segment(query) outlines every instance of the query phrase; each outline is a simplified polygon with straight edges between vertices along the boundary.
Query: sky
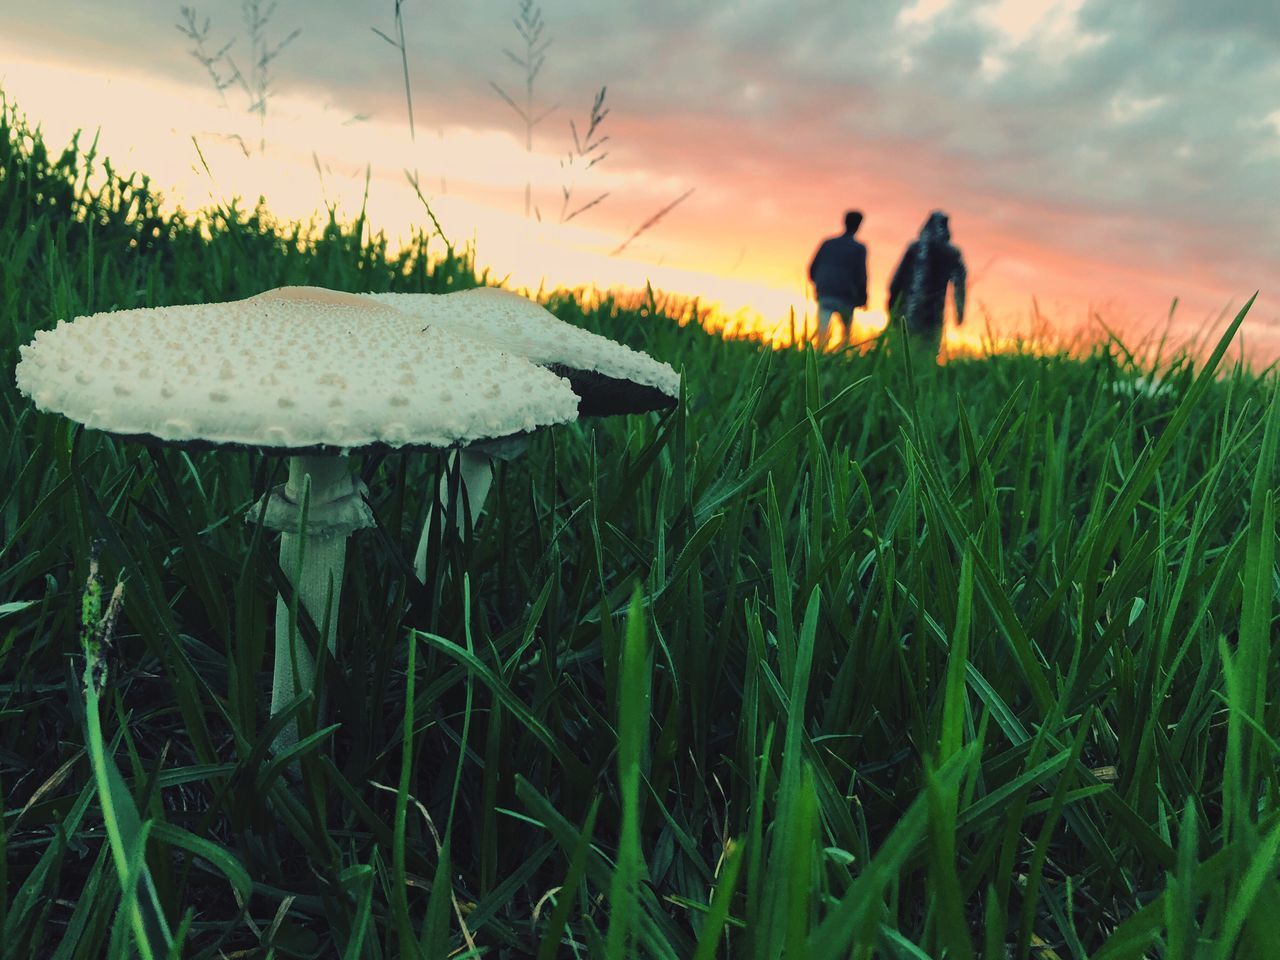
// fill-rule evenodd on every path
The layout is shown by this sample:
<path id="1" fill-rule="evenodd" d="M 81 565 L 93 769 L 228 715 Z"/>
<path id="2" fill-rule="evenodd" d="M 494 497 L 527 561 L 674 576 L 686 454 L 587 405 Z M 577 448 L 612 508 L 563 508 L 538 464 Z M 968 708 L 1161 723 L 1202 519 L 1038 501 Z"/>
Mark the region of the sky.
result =
<path id="1" fill-rule="evenodd" d="M 515 24 L 521 0 L 403 0 L 402 12 L 415 133 L 410 139 L 401 54 L 372 28 L 395 38 L 394 1 L 278 0 L 261 33 L 272 48 L 297 31 L 270 62 L 265 117 L 250 111 L 251 97 L 234 83 L 220 93 L 178 26 L 186 20 L 183 5 L 157 0 L 31 4 L 0 0 L 0 87 L 56 144 L 77 128 L 95 131 L 118 166 L 135 166 L 186 207 L 261 194 L 280 216 L 299 217 L 329 202 L 348 214 L 367 201 L 372 221 L 396 238 L 427 219 L 404 174 L 415 169 L 424 195 L 454 243 L 474 242 L 479 261 L 515 285 L 653 285 L 720 305 L 741 324 L 774 324 L 809 307 L 806 266 L 820 240 L 839 231 L 845 209 L 863 210 L 872 299 L 859 324 L 877 326 L 892 270 L 931 209 L 946 210 L 970 274 L 968 336 L 1024 333 L 1038 324 L 1068 335 L 1098 317 L 1131 341 L 1160 333 L 1175 300 L 1173 337 L 1205 336 L 1261 290 L 1243 330 L 1244 350 L 1265 362 L 1280 356 L 1280 8 L 1274 0 L 927 0 L 740 0 L 736 2 L 545 0 L 540 6 L 548 48 L 533 87 L 533 151 L 527 151 L 524 124 L 494 85 L 523 103 L 525 73 L 510 55 L 525 52 Z M 250 76 L 254 47 L 240 2 L 190 6 L 209 55 L 223 49 Z M 607 87 L 602 161 L 565 164 L 600 87 Z M 647 219 L 683 196 L 667 216 L 615 253 Z M 564 224 L 563 214 L 603 193 L 608 197 Z M 526 183 L 541 221 L 524 215 Z"/>

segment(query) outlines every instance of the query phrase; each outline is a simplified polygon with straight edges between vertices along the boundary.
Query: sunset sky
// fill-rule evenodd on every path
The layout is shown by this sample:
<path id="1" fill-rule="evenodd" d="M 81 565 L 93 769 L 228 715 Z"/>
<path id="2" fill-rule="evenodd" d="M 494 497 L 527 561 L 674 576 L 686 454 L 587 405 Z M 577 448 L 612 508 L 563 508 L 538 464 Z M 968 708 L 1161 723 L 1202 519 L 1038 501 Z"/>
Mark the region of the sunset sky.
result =
<path id="1" fill-rule="evenodd" d="M 1074 330 L 1093 312 L 1134 338 L 1161 326 L 1176 296 L 1175 334 L 1185 337 L 1262 290 L 1243 332 L 1247 352 L 1262 361 L 1280 357 L 1280 7 L 1274 0 L 924 0 L 899 4 L 874 0 L 740 0 L 736 2 L 545 0 L 541 7 L 551 45 L 534 87 L 535 111 L 550 109 L 526 154 L 522 123 L 491 83 L 523 99 L 523 72 L 502 51 L 524 52 L 515 28 L 518 0 L 408 0 L 402 5 L 417 137 L 410 142 L 400 55 L 370 28 L 394 34 L 393 3 L 279 0 L 264 35 L 273 44 L 300 30 L 271 64 L 272 93 L 261 125 L 237 85 L 219 93 L 176 25 L 184 19 L 177 1 L 106 0 L 45 5 L 7 3 L 0 12 L 0 88 L 59 147 L 73 129 L 100 130 L 100 147 L 121 167 L 139 169 L 186 208 L 262 193 L 277 215 L 299 218 L 329 201 L 350 214 L 360 207 L 368 167 L 372 222 L 395 238 L 426 219 L 403 174 L 413 168 L 452 241 L 476 244 L 479 262 L 518 285 L 653 285 L 783 321 L 790 306 L 805 310 L 807 260 L 849 207 L 865 211 L 873 310 L 881 309 L 892 268 L 932 208 L 945 209 L 970 270 L 972 318 L 1007 333 L 1027 330 L 1033 296 L 1054 327 Z M 571 119 L 583 129 L 596 91 L 607 83 L 606 159 L 577 177 L 573 206 L 608 190 L 608 198 L 566 225 L 559 224 Z M 253 57 L 240 3 L 193 3 L 198 24 L 209 18 L 208 53 L 224 47 L 247 74 Z M 618 255 L 610 255 L 647 218 L 691 189 L 690 197 Z M 526 180 L 544 222 L 523 216 Z"/>

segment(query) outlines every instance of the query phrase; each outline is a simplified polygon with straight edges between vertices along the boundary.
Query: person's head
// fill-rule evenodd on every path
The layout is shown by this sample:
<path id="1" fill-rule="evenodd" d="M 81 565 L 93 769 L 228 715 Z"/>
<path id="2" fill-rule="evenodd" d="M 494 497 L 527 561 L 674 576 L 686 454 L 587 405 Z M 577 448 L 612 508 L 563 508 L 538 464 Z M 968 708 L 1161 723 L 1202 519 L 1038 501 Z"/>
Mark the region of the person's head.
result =
<path id="1" fill-rule="evenodd" d="M 949 216 L 941 210 L 934 210 L 929 216 L 921 232 L 922 237 L 926 236 L 939 237 L 946 240 L 950 240 L 949 223 Z"/>
<path id="2" fill-rule="evenodd" d="M 853 234 L 857 232 L 863 220 L 863 214 L 859 211 L 848 211 L 844 216 L 844 222 L 846 233 Z"/>

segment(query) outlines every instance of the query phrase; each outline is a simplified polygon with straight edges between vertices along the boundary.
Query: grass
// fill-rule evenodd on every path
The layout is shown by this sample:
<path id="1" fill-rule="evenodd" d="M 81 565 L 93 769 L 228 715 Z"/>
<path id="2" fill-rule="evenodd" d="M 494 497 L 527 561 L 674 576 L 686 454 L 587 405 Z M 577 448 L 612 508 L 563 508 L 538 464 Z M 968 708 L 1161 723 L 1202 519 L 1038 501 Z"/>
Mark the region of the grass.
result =
<path id="1" fill-rule="evenodd" d="M 685 396 L 673 413 L 576 424 L 537 435 L 526 457 L 501 466 L 487 518 L 416 587 L 410 559 L 442 458 L 420 453 L 367 457 L 361 465 L 379 527 L 352 537 L 336 658 L 320 662 L 331 724 L 303 736 L 296 783 L 268 746 L 287 715 L 266 721 L 273 599 L 281 580 L 270 537 L 241 518 L 281 465 L 256 453 L 189 453 L 120 442 L 35 411 L 7 376 L 0 387 L 0 956 L 386 957 L 1081 958 L 1268 957 L 1280 923 L 1280 702 L 1276 697 L 1278 378 L 1210 360 L 1179 354 L 1153 364 L 1106 343 L 1084 356 L 1022 352 L 915 370 L 890 342 L 859 355 L 773 352 L 671 321 L 657 298 L 631 305 L 551 294 L 548 306 L 561 317 L 639 347 L 683 370 Z M 77 144 L 53 154 L 8 105 L 0 113 L 0 364 L 11 371 L 19 345 L 56 319 L 110 308 L 235 298 L 288 282 L 355 290 L 441 291 L 480 283 L 465 256 L 428 249 L 426 232 L 397 254 L 365 223 L 276 224 L 263 209 L 169 216 L 143 179 L 118 176 Z M 1170 388 L 1155 396 L 1115 389 L 1141 374 Z M 82 635 L 92 637 L 98 665 L 86 687 Z M 112 626 L 101 605 L 123 583 Z"/>

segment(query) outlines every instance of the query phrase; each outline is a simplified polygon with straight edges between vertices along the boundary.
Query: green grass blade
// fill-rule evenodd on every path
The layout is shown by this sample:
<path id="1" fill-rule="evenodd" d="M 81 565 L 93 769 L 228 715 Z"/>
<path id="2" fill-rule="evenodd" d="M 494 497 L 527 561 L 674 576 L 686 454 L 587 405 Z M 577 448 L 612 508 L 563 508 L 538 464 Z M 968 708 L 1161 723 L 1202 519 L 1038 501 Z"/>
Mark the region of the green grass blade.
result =
<path id="1" fill-rule="evenodd" d="M 606 945 L 606 960 L 622 960 L 629 955 L 628 949 L 637 910 L 637 888 L 644 878 L 644 862 L 640 842 L 640 772 L 641 756 L 648 738 L 650 671 L 644 619 L 645 615 L 642 595 L 637 584 L 630 606 L 621 656 L 620 684 L 621 688 L 618 727 L 618 771 L 622 812 L 617 860 L 609 894 L 610 913 Z"/>

